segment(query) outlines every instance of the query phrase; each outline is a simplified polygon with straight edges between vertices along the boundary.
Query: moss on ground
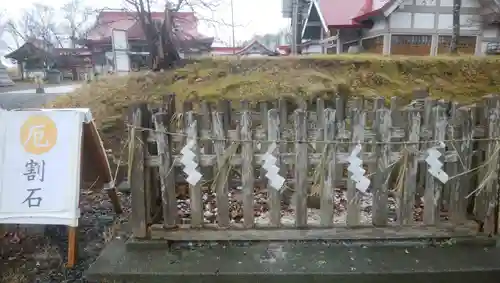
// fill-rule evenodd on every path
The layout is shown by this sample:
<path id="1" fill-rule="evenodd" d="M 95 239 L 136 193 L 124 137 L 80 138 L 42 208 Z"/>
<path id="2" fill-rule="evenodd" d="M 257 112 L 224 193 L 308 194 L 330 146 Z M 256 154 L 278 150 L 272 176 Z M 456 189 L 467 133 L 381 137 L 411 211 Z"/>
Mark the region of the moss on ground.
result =
<path id="1" fill-rule="evenodd" d="M 500 57 L 387 57 L 364 55 L 322 56 L 238 59 L 208 59 L 199 61 L 178 69 L 161 73 L 138 73 L 123 77 L 109 77 L 82 87 L 70 96 L 60 97 L 48 107 L 90 107 L 105 140 L 116 140 L 123 133 L 123 118 L 129 105 L 138 101 L 160 102 L 164 94 L 175 93 L 179 100 L 192 99 L 220 100 L 218 99 L 261 101 L 284 96 L 297 97 L 331 96 L 340 88 L 357 95 L 370 96 L 380 95 L 385 97 L 398 96 L 410 100 L 415 89 L 428 89 L 433 97 L 456 100 L 462 103 L 472 103 L 481 99 L 483 95 L 500 92 Z"/>

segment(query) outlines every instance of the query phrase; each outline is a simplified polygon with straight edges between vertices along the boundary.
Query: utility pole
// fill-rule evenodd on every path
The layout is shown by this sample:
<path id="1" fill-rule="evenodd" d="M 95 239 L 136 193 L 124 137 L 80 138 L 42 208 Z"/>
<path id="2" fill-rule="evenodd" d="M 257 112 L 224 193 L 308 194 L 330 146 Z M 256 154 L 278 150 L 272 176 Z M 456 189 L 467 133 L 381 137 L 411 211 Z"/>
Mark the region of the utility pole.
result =
<path id="1" fill-rule="evenodd" d="M 293 55 L 297 55 L 298 53 L 298 48 L 297 44 L 298 32 L 299 8 L 299 0 L 291 0 L 292 2 L 292 15 L 291 22 L 292 28 L 291 26 L 292 33 L 291 50 L 291 54 Z"/>
<path id="2" fill-rule="evenodd" d="M 231 11 L 231 18 L 232 36 L 232 46 L 233 54 L 237 53 L 236 52 L 235 47 L 235 31 L 234 14 L 234 9 L 233 0 L 230 1 Z"/>
<path id="3" fill-rule="evenodd" d="M 453 54 L 457 54 L 458 52 L 458 43 L 460 35 L 460 11 L 462 3 L 462 0 L 454 0 L 453 3 L 452 17 L 453 21 L 452 34 L 450 45 L 450 53 Z"/>

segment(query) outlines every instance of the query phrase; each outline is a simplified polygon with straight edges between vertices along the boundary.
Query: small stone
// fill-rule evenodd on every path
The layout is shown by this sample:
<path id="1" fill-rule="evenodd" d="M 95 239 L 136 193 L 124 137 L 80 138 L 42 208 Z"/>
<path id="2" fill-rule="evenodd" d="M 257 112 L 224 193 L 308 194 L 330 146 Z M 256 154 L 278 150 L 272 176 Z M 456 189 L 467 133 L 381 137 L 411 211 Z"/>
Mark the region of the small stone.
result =
<path id="1" fill-rule="evenodd" d="M 126 193 L 130 193 L 131 189 L 130 184 L 128 181 L 129 180 L 126 180 L 122 182 L 118 185 L 117 190 L 120 192 Z"/>

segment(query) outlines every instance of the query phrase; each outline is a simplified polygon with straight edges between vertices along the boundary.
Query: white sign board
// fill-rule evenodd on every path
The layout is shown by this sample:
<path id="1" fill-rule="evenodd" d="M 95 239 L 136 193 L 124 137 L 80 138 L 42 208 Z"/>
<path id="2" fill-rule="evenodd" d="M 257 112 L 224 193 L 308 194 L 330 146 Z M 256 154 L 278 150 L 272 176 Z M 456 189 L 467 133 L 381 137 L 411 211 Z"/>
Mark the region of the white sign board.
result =
<path id="1" fill-rule="evenodd" d="M 127 33 L 125 30 L 121 30 L 113 29 L 112 32 L 112 43 L 114 58 L 115 72 L 120 75 L 124 74 L 128 74 L 130 71 L 130 59 L 128 53 L 129 50 Z"/>
<path id="2" fill-rule="evenodd" d="M 34 111 L 1 111 L 0 117 L 0 223 L 66 225 L 74 227 L 78 226 L 79 210 L 79 200 L 83 123 L 89 119 L 90 111 L 74 110 Z"/>
<path id="3" fill-rule="evenodd" d="M 130 59 L 127 51 L 115 51 L 115 69 L 118 75 L 125 75 L 129 73 L 130 71 Z"/>

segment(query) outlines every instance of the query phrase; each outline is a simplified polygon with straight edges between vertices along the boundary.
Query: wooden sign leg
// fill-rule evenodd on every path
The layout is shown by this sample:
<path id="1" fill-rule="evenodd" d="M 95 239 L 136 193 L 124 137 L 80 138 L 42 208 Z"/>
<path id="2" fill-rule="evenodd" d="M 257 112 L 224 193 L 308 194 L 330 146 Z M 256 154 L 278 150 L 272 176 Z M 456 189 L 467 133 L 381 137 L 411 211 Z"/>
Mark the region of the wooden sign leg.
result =
<path id="1" fill-rule="evenodd" d="M 69 227 L 68 232 L 68 261 L 66 267 L 68 268 L 72 268 L 75 266 L 76 262 L 77 238 L 76 240 L 77 228 L 78 227 Z"/>
<path id="2" fill-rule="evenodd" d="M 116 188 L 111 188 L 107 190 L 108 197 L 109 197 L 113 206 L 113 208 L 116 214 L 120 214 L 122 213 L 122 209 L 120 203 L 120 201 L 117 195 Z"/>

